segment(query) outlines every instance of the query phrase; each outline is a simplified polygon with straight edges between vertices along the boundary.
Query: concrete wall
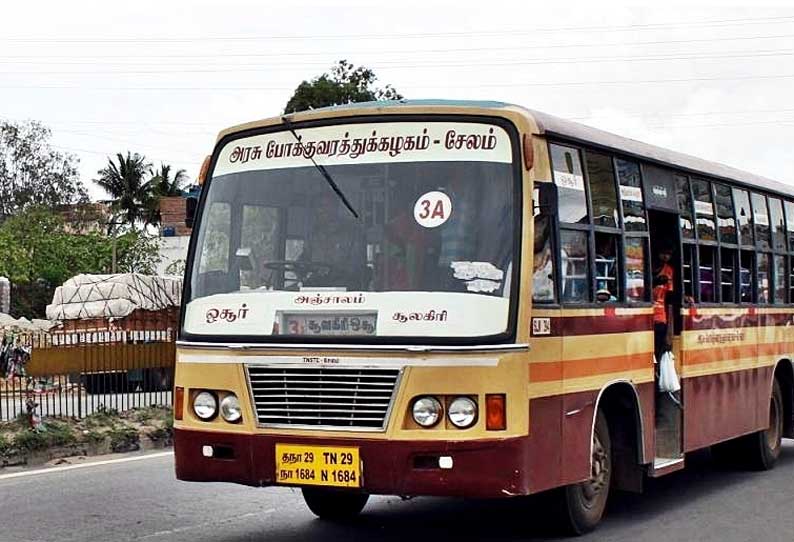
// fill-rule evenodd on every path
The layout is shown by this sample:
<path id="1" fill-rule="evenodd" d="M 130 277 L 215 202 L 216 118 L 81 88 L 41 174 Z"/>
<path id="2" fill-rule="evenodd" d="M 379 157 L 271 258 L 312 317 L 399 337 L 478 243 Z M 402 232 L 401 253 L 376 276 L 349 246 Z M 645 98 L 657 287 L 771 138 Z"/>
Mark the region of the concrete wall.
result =
<path id="1" fill-rule="evenodd" d="M 157 268 L 157 275 L 166 275 L 169 267 L 172 263 L 179 261 L 185 261 L 187 254 L 190 236 L 175 236 L 173 237 L 160 237 L 160 251 L 161 261 Z M 176 274 L 182 276 L 184 269 L 183 264 Z"/>

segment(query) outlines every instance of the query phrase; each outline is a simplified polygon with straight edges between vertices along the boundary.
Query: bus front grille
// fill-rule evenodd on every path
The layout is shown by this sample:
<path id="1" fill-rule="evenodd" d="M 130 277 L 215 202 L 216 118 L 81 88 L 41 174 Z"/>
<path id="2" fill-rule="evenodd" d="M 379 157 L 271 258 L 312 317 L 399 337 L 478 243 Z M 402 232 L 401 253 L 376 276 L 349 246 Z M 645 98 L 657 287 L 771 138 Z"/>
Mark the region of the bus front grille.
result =
<path id="1" fill-rule="evenodd" d="M 385 430 L 400 375 L 400 369 L 344 368 L 313 368 L 295 367 L 279 368 L 250 365 L 246 367 L 258 423 L 263 426 L 278 427 L 309 427 L 321 429 L 375 430 Z"/>

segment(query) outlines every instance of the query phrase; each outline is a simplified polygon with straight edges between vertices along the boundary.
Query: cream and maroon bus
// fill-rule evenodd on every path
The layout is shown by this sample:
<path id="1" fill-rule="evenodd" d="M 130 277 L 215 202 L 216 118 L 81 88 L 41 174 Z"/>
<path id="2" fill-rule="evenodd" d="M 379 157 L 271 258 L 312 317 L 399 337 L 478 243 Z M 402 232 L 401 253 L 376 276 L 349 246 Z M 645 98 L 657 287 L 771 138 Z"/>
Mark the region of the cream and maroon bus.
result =
<path id="1" fill-rule="evenodd" d="M 309 509 L 323 519 L 349 518 L 361 512 L 370 494 L 506 498 L 553 490 L 565 527 L 577 534 L 593 529 L 601 518 L 610 488 L 641 491 L 645 476 L 657 477 L 684 468 L 684 453 L 714 445 L 726 457 L 757 469 L 770 469 L 781 451 L 781 438 L 792 436 L 792 365 L 794 341 L 794 191 L 784 185 L 731 168 L 631 140 L 542 113 L 498 102 L 403 101 L 359 104 L 297 113 L 241 125 L 222 131 L 208 163 L 189 252 L 177 355 L 175 402 L 175 469 L 179 480 L 301 487 Z M 657 393 L 652 296 L 655 256 L 663 247 L 672 253 L 673 350 L 682 387 L 679 393 Z"/>

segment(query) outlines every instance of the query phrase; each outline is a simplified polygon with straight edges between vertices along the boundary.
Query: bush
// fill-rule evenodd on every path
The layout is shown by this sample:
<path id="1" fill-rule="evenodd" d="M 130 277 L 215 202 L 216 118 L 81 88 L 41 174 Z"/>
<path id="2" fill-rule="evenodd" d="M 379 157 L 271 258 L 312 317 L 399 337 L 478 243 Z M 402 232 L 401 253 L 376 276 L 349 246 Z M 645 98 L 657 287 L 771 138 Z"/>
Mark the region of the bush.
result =
<path id="1" fill-rule="evenodd" d="M 139 435 L 137 429 L 127 426 L 121 427 L 113 427 L 107 434 L 110 439 L 110 447 L 113 452 L 125 452 L 137 450 L 139 449 Z"/>
<path id="2" fill-rule="evenodd" d="M 55 446 L 63 446 L 75 443 L 77 439 L 72 429 L 67 423 L 54 420 L 49 420 L 42 424 L 40 430 L 27 430 L 16 434 L 14 441 L 14 445 L 21 450 L 30 451 L 36 451 Z"/>
<path id="3" fill-rule="evenodd" d="M 105 407 L 104 405 L 100 405 L 96 410 L 96 411 L 85 417 L 85 425 L 88 427 L 96 427 L 113 426 L 117 424 L 120 420 L 119 412 L 115 409 Z"/>

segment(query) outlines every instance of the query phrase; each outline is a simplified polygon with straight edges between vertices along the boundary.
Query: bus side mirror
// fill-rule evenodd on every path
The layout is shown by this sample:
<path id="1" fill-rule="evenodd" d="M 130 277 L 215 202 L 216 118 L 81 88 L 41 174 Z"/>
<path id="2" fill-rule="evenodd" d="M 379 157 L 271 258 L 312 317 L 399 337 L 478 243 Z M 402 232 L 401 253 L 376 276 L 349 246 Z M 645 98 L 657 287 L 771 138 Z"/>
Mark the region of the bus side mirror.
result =
<path id="1" fill-rule="evenodd" d="M 193 227 L 197 208 L 198 204 L 198 200 L 195 196 L 186 198 L 185 219 L 185 223 L 186 227 L 191 228 Z"/>
<path id="2" fill-rule="evenodd" d="M 552 182 L 545 182 L 541 183 L 537 183 L 536 186 L 538 190 L 538 200 L 537 204 L 542 214 L 548 215 L 552 215 L 556 214 L 558 207 L 558 195 L 557 186 Z"/>

